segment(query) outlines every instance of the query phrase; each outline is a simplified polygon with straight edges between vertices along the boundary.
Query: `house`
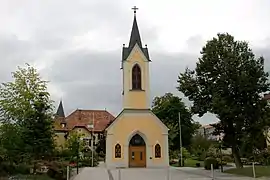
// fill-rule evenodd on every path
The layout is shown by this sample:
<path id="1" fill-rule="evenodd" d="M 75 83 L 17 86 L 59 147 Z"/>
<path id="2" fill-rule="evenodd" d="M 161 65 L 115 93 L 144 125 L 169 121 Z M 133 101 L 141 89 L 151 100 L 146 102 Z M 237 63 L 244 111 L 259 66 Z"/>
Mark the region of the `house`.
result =
<path id="1" fill-rule="evenodd" d="M 91 142 L 93 139 L 93 145 L 96 146 L 98 142 L 104 135 L 104 131 L 109 124 L 112 123 L 115 118 L 112 114 L 105 110 L 87 110 L 77 109 L 67 116 L 65 116 L 63 105 L 61 100 L 60 102 L 57 111 L 55 115 L 54 124 L 54 130 L 56 135 L 55 140 L 56 143 L 58 147 L 64 147 L 67 139 L 69 135 L 73 132 L 76 132 L 83 136 L 85 142 L 91 149 Z"/>
<path id="2" fill-rule="evenodd" d="M 223 134 L 217 135 L 213 135 L 213 133 L 215 130 L 215 128 L 210 124 L 205 125 L 201 126 L 198 130 L 198 134 L 199 134 L 210 140 L 212 140 L 217 141 L 222 140 L 223 136 Z"/>

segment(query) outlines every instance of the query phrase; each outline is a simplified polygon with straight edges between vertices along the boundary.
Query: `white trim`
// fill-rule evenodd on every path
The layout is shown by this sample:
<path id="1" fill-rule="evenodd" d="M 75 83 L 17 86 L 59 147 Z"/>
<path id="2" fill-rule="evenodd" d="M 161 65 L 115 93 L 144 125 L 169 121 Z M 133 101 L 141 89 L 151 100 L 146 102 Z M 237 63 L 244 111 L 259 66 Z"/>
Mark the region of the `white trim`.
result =
<path id="1" fill-rule="evenodd" d="M 129 62 L 127 61 L 129 61 L 132 56 L 133 58 L 134 53 L 138 51 L 143 58 L 144 61 L 149 62 L 149 61 L 145 56 L 140 47 L 139 47 L 137 43 L 135 45 L 128 56 L 125 61 Z"/>
<path id="2" fill-rule="evenodd" d="M 109 127 L 107 127 L 106 131 L 109 131 L 112 126 L 116 123 L 117 123 L 117 122 L 124 113 L 138 113 L 142 114 L 145 113 L 149 113 L 153 116 L 154 116 L 156 120 L 160 125 L 163 129 L 163 132 L 165 133 L 161 133 L 165 135 L 168 134 L 169 129 L 155 114 L 150 110 L 142 110 L 142 111 L 135 109 L 134 110 L 130 109 L 131 110 L 127 109 L 124 109 L 116 118 L 113 122 Z M 129 111 L 133 111 L 134 112 L 129 112 Z"/>

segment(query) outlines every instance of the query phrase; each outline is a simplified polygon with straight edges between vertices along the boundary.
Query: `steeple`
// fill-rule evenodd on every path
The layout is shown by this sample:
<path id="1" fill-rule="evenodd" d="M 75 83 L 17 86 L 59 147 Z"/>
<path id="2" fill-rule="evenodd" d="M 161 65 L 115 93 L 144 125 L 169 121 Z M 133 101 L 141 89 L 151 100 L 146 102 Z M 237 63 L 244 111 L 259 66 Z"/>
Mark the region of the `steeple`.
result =
<path id="1" fill-rule="evenodd" d="M 65 117 L 64 110 L 62 102 L 62 100 L 61 100 L 58 107 L 56 114 L 56 116 L 61 117 Z"/>
<path id="2" fill-rule="evenodd" d="M 127 47 L 126 48 L 124 43 L 123 45 L 122 60 L 123 61 L 125 61 L 129 55 L 136 44 L 138 44 L 138 45 L 147 59 L 149 60 L 147 61 L 152 61 L 149 58 L 148 49 L 146 44 L 145 47 L 142 47 L 142 43 L 141 39 L 137 22 L 136 15 L 136 11 L 139 9 L 135 6 L 131 9 L 134 10 L 134 18 L 131 33 L 130 37 L 129 46 Z"/>
<path id="3" fill-rule="evenodd" d="M 134 9 L 134 17 L 132 29 L 129 43 L 129 48 L 131 48 L 132 49 L 136 43 L 138 44 L 141 49 L 142 47 L 142 45 L 139 31 L 136 18 L 136 10 L 139 8 L 136 8 L 136 6 L 133 8 L 131 9 Z"/>

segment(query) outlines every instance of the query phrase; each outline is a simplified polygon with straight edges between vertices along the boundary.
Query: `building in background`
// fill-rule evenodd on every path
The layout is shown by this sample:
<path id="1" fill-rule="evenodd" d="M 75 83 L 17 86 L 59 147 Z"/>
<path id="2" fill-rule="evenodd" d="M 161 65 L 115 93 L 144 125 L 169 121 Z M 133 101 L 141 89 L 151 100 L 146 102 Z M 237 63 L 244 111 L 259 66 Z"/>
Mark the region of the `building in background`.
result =
<path id="1" fill-rule="evenodd" d="M 77 132 L 84 138 L 84 142 L 85 140 L 87 146 L 88 144 L 91 149 L 91 142 L 93 139 L 93 144 L 95 148 L 99 140 L 103 138 L 104 134 L 104 131 L 109 124 L 116 118 L 106 110 L 87 110 L 77 109 L 67 116 L 65 116 L 63 105 L 61 100 L 56 113 L 55 115 L 54 124 L 55 135 L 56 134 L 55 140 L 58 147 L 64 147 L 67 139 L 69 135 L 73 132 Z"/>
<path id="2" fill-rule="evenodd" d="M 215 129 L 212 125 L 209 124 L 201 126 L 198 130 L 198 134 L 199 134 L 210 140 L 212 140 L 217 141 L 222 140 L 222 139 L 224 135 L 222 133 L 219 135 L 213 135 L 213 133 L 215 130 Z"/>

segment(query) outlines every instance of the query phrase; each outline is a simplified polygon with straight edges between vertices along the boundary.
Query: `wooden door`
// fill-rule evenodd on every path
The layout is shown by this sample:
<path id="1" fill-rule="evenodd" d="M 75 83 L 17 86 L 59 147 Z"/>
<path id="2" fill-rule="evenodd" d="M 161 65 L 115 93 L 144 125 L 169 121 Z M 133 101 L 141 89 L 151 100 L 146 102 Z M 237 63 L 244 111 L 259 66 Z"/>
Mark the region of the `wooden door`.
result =
<path id="1" fill-rule="evenodd" d="M 146 167 L 146 147 L 144 146 L 129 146 L 129 167 Z"/>

